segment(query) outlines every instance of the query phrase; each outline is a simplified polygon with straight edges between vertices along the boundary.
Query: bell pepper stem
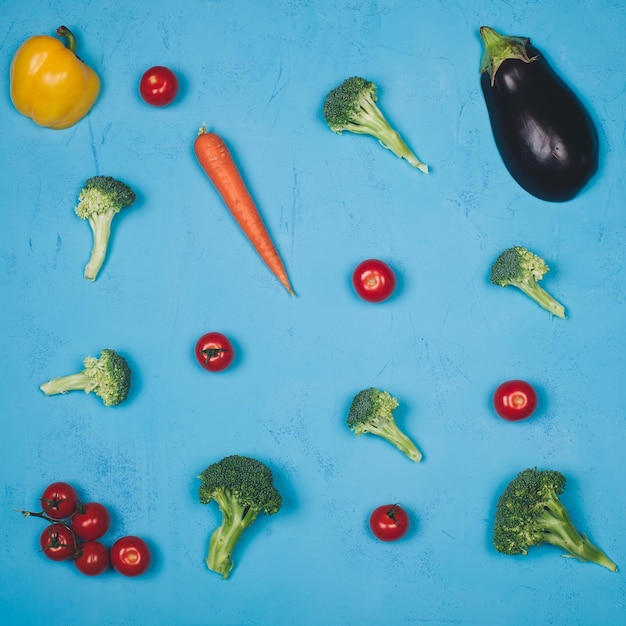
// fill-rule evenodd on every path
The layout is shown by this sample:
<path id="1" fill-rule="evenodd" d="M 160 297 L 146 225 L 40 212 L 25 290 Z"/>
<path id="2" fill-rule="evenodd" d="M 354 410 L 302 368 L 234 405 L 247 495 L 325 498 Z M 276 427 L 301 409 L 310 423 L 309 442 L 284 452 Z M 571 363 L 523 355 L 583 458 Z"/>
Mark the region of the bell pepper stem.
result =
<path id="1" fill-rule="evenodd" d="M 62 25 L 57 28 L 56 32 L 58 35 L 67 39 L 67 47 L 72 53 L 76 54 L 76 39 L 72 32 L 65 26 Z"/>

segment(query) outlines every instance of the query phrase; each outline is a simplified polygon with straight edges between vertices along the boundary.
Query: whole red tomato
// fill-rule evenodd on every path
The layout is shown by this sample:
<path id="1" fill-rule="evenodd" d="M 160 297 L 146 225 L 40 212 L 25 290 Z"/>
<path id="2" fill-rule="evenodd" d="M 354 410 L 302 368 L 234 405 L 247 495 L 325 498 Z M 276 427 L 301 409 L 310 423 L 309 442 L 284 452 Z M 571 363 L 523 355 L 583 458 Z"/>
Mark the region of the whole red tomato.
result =
<path id="1" fill-rule="evenodd" d="M 522 380 L 510 380 L 499 385 L 493 396 L 493 402 L 494 408 L 497 414 L 504 419 L 510 421 L 517 421 L 525 419 L 531 416 L 534 412 L 537 406 L 537 395 L 535 389 L 528 383 Z"/>
<path id="2" fill-rule="evenodd" d="M 100 538 L 108 531 L 110 524 L 110 516 L 108 510 L 101 504 L 97 502 L 89 502 L 84 504 L 80 504 L 76 512 L 71 519 L 71 527 L 77 537 L 84 540 L 95 540 Z"/>
<path id="3" fill-rule="evenodd" d="M 378 507 L 374 510 L 370 517 L 370 528 L 373 534 L 379 539 L 387 542 L 396 541 L 405 535 L 409 527 L 409 518 L 407 513 L 402 507 L 397 504 L 389 504 Z"/>
<path id="4" fill-rule="evenodd" d="M 217 332 L 209 332 L 200 337 L 195 346 L 195 356 L 199 364 L 206 370 L 213 372 L 221 371 L 227 368 L 232 362 L 234 358 L 234 351 L 231 343 L 227 337 L 221 333 Z"/>
<path id="5" fill-rule="evenodd" d="M 166 67 L 162 66 L 154 66 L 147 70 L 142 76 L 139 87 L 141 97 L 150 105 L 160 107 L 168 105 L 173 102 L 177 95 L 179 86 L 178 80 L 173 71 Z"/>
<path id="6" fill-rule="evenodd" d="M 150 565 L 151 557 L 149 549 L 145 541 L 139 537 L 130 535 L 121 538 L 116 541 L 111 548 L 110 553 L 111 561 L 114 568 L 117 572 L 125 576 L 132 577 L 142 575 Z"/>
<path id="7" fill-rule="evenodd" d="M 385 263 L 376 259 L 369 259 L 362 262 L 355 268 L 352 278 L 353 285 L 358 295 L 364 300 L 371 302 L 382 302 L 391 296 L 395 289 L 396 285 L 396 278 L 392 269 Z"/>
<path id="8" fill-rule="evenodd" d="M 64 519 L 70 517 L 76 510 L 79 501 L 76 490 L 69 484 L 65 482 L 55 482 L 46 487 L 39 500 L 44 514 L 53 519 Z"/>
<path id="9" fill-rule="evenodd" d="M 80 545 L 78 554 L 74 560 L 74 564 L 80 572 L 88 576 L 96 576 L 102 574 L 108 567 L 110 562 L 108 549 L 103 544 L 97 541 L 86 541 Z"/>
<path id="10" fill-rule="evenodd" d="M 63 523 L 53 523 L 48 525 L 40 535 L 40 545 L 45 555 L 50 559 L 54 561 L 63 561 L 75 556 L 77 546 L 75 537 L 71 529 Z"/>

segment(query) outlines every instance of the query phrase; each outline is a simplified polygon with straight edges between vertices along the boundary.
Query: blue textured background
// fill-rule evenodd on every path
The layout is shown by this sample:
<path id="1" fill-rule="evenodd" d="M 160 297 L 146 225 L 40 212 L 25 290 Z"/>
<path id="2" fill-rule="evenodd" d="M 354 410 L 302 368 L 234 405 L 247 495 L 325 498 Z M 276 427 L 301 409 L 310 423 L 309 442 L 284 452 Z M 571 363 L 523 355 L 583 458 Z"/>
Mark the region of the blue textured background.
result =
<path id="1" fill-rule="evenodd" d="M 4 78 L 0 109 L 0 296 L 2 300 L 0 552 L 0 599 L 4 624 L 288 625 L 471 624 L 487 626 L 618 624 L 626 619 L 625 575 L 560 557 L 555 548 L 534 549 L 527 557 L 506 557 L 493 551 L 490 534 L 496 496 L 516 471 L 535 465 L 560 469 L 569 479 L 564 501 L 578 526 L 626 569 L 625 408 L 626 137 L 624 6 L 620 0 L 459 1 L 369 0 L 138 0 L 1 2 L 0 71 Z M 565 204 L 549 204 L 525 194 L 507 174 L 494 145 L 479 85 L 480 27 L 485 23 L 506 34 L 527 35 L 588 105 L 599 130 L 601 170 L 580 196 Z M 126 579 L 111 571 L 95 580 L 79 575 L 70 564 L 53 564 L 38 553 L 39 520 L 26 520 L 12 509 L 36 508 L 39 493 L 54 479 L 73 482 L 84 498 L 104 502 L 114 516 L 107 542 L 123 534 L 142 534 L 154 551 L 154 567 L 141 579 Z M 102 94 L 89 116 L 65 132 L 41 129 L 12 109 L 8 86 L 9 61 L 20 43 L 33 34 L 50 34 L 62 23 L 77 33 L 80 54 L 102 77 Z M 231 452 L 255 456 L 270 465 L 285 502 L 279 515 L 258 520 L 237 547 L 235 569 L 227 582 L 205 568 L 208 537 L 220 518 L 216 506 L 197 503 L 198 472 Z M 287 266 L 298 296 L 290 299 L 245 241 L 193 157 L 192 142 L 201 123 L 222 134 L 231 147 Z M 326 91 L 354 73 L 379 83 L 381 108 L 433 173 L 423 176 L 364 136 L 331 134 L 320 115 Z M 116 219 L 108 261 L 94 285 L 81 278 L 91 245 L 91 231 L 72 212 L 83 180 L 96 173 L 129 181 L 140 196 L 135 206 Z M 84 393 L 46 399 L 37 386 L 50 378 L 80 369 L 82 358 L 110 346 L 128 356 L 136 377 L 128 402 L 111 410 Z M 370 384 L 390 390 L 401 402 L 397 421 L 423 448 L 425 460 L 416 466 L 376 437 L 355 438 L 343 424 L 352 395 Z M 566 305 L 568 320 L 554 320 L 519 293 L 490 286 L 488 269 L 500 250 L 518 243 L 532 248 L 553 266 L 543 285 Z M 387 260 L 397 271 L 400 285 L 392 300 L 377 306 L 359 301 L 348 284 L 353 266 L 368 256 Z M 529 421 L 512 425 L 493 416 L 489 396 L 501 380 L 526 378 L 540 390 L 541 410 Z M 233 368 L 215 377 L 198 368 L 192 352 L 195 339 L 210 329 L 230 335 L 241 356 Z M 137 95 L 142 71 L 155 64 L 169 65 L 181 77 L 181 95 L 171 108 L 151 109 Z M 410 511 L 413 530 L 398 544 L 381 544 L 367 530 L 368 513 L 379 504 L 398 501 Z"/>

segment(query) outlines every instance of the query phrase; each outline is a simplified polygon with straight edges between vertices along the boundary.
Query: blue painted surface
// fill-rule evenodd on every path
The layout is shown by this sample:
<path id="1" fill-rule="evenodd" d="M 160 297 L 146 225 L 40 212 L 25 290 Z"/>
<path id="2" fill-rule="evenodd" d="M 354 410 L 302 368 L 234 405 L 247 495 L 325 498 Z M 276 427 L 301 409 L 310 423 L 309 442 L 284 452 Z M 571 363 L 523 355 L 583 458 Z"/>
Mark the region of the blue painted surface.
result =
<path id="1" fill-rule="evenodd" d="M 472 624 L 490 626 L 618 624 L 626 618 L 624 575 L 559 557 L 559 550 L 544 546 L 520 558 L 496 554 L 489 539 L 497 493 L 517 471 L 535 465 L 562 470 L 570 481 L 563 499 L 578 526 L 626 568 L 625 416 L 624 411 L 626 179 L 624 73 L 626 15 L 621 1 L 497 1 L 234 0 L 56 2 L 3 3 L 0 71 L 6 80 L 0 103 L 0 285 L 3 313 L 0 587 L 3 624 L 284 625 Z M 581 195 L 564 205 L 547 204 L 524 193 L 508 175 L 496 151 L 479 87 L 480 27 L 485 23 L 506 34 L 527 35 L 582 97 L 599 126 L 601 169 Z M 124 534 L 141 534 L 154 550 L 154 566 L 143 578 L 125 579 L 111 571 L 96 579 L 80 576 L 70 564 L 53 564 L 38 553 L 39 520 L 23 519 L 14 509 L 33 509 L 43 488 L 55 479 L 73 482 L 83 497 L 108 505 L 114 520 L 106 542 Z M 81 56 L 102 76 L 102 94 L 89 116 L 65 132 L 41 129 L 12 109 L 8 87 L 9 60 L 24 38 L 53 31 L 61 22 L 77 32 Z M 231 453 L 254 455 L 271 466 L 285 502 L 280 514 L 258 520 L 237 547 L 235 571 L 224 582 L 203 564 L 210 533 L 219 521 L 217 507 L 197 503 L 197 476 L 207 465 Z M 244 240 L 194 159 L 191 142 L 202 122 L 225 137 L 236 157 L 292 278 L 298 297 L 290 299 Z M 432 171 L 427 177 L 412 169 L 366 137 L 332 135 L 320 115 L 325 92 L 355 73 L 379 84 L 381 108 Z M 81 277 L 91 244 L 89 228 L 72 213 L 79 188 L 93 174 L 113 175 L 129 182 L 138 193 L 138 203 L 116 220 L 107 264 L 93 285 Z M 81 392 L 47 399 L 37 387 L 47 379 L 79 369 L 84 356 L 112 346 L 127 356 L 135 374 L 130 400 L 113 410 Z M 352 395 L 370 384 L 391 391 L 401 402 L 397 420 L 424 451 L 424 461 L 415 466 L 382 440 L 351 435 L 343 423 Z M 543 285 L 567 306 L 568 320 L 554 320 L 520 294 L 489 285 L 488 267 L 501 250 L 519 242 L 542 255 L 552 267 Z M 542 406 L 532 420 L 512 425 L 493 416 L 489 396 L 500 381 L 520 377 L 536 385 Z M 387 303 L 370 306 L 352 294 L 351 269 L 368 256 L 387 260 L 398 272 L 399 290 Z M 192 352 L 196 338 L 210 329 L 230 335 L 240 355 L 234 367 L 215 377 L 197 367 Z M 150 109 L 137 95 L 142 71 L 155 64 L 169 65 L 181 77 L 181 95 L 170 108 Z M 380 544 L 367 531 L 368 512 L 384 502 L 401 502 L 414 521 L 410 533 L 397 544 Z"/>

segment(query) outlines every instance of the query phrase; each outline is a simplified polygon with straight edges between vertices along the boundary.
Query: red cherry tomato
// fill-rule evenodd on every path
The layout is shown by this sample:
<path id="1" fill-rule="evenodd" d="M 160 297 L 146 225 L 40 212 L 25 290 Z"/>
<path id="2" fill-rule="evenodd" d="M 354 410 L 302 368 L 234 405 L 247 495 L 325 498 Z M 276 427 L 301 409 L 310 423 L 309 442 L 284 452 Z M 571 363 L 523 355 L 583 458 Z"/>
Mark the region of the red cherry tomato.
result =
<path id="1" fill-rule="evenodd" d="M 370 517 L 370 528 L 373 534 L 379 539 L 383 541 L 389 542 L 397 540 L 405 535 L 409 527 L 409 517 L 405 510 L 397 504 L 389 504 L 378 507 L 374 510 Z"/>
<path id="2" fill-rule="evenodd" d="M 77 537 L 84 540 L 95 540 L 100 538 L 108 531 L 110 524 L 110 516 L 108 510 L 101 504 L 97 502 L 91 502 L 79 505 L 77 512 L 71 517 L 71 527 Z"/>
<path id="3" fill-rule="evenodd" d="M 369 259 L 362 262 L 355 268 L 352 278 L 353 285 L 358 295 L 364 300 L 371 302 L 382 302 L 391 296 L 395 289 L 396 283 L 396 278 L 392 269 L 385 263 L 376 259 Z"/>
<path id="4" fill-rule="evenodd" d="M 234 358 L 234 351 L 231 343 L 227 337 L 221 333 L 217 332 L 209 332 L 200 337 L 197 342 L 195 348 L 195 356 L 199 364 L 205 369 L 212 372 L 217 372 L 226 369 L 232 362 Z"/>
<path id="5" fill-rule="evenodd" d="M 166 67 L 162 66 L 154 66 L 147 70 L 141 78 L 139 88 L 141 97 L 150 105 L 160 107 L 168 105 L 175 100 L 178 90 L 179 84 L 177 78 L 173 71 Z"/>
<path id="6" fill-rule="evenodd" d="M 527 382 L 520 380 L 512 380 L 503 383 L 495 390 L 493 397 L 493 402 L 494 408 L 497 414 L 504 419 L 510 421 L 517 421 L 525 419 L 531 416 L 534 412 L 537 406 L 537 395 L 535 389 Z"/>
<path id="7" fill-rule="evenodd" d="M 47 487 L 42 494 L 40 500 L 43 513 L 53 519 L 64 519 L 70 517 L 76 510 L 78 503 L 78 496 L 76 490 L 69 484 L 65 482 L 54 482 Z"/>
<path id="8" fill-rule="evenodd" d="M 80 572 L 88 576 L 96 576 L 102 574 L 108 567 L 110 562 L 108 549 L 103 544 L 97 541 L 86 541 L 80 545 L 78 554 L 74 560 L 74 564 Z"/>
<path id="9" fill-rule="evenodd" d="M 149 567 L 151 559 L 149 548 L 144 540 L 136 536 L 129 535 L 121 538 L 116 541 L 111 548 L 110 553 L 112 565 L 117 572 L 125 576 L 132 577 L 141 575 Z"/>
<path id="10" fill-rule="evenodd" d="M 54 561 L 63 561 L 75 556 L 77 546 L 75 536 L 69 527 L 61 523 L 52 523 L 46 527 L 40 536 L 40 545 L 45 555 L 50 559 Z"/>

